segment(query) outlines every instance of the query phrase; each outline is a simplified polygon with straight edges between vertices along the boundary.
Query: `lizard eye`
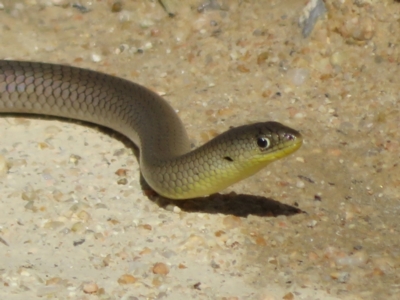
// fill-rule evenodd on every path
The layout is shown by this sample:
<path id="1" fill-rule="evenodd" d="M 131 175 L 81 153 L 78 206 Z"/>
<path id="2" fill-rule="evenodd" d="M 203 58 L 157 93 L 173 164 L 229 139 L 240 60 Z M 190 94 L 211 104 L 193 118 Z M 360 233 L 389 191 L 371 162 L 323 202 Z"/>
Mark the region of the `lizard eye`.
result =
<path id="1" fill-rule="evenodd" d="M 265 149 L 269 147 L 270 145 L 270 140 L 267 138 L 263 137 L 259 137 L 258 139 L 257 137 L 257 144 L 260 148 Z"/>

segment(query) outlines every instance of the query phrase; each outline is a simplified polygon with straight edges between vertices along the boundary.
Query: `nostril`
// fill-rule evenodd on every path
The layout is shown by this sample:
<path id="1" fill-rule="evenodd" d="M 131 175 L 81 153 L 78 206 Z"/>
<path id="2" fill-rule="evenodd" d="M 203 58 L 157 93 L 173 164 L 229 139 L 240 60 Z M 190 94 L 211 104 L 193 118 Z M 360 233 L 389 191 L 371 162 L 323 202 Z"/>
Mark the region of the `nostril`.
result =
<path id="1" fill-rule="evenodd" d="M 289 140 L 294 140 L 295 138 L 295 136 L 293 134 L 285 133 L 284 136 L 285 139 L 291 141 Z"/>

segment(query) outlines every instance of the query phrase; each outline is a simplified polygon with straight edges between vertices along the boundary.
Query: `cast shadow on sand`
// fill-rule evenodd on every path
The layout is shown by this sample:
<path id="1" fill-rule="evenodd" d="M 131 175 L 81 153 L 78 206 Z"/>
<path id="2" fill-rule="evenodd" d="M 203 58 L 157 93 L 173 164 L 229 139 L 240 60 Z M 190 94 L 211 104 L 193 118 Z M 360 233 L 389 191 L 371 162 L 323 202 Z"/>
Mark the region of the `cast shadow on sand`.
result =
<path id="1" fill-rule="evenodd" d="M 265 217 L 274 217 L 282 215 L 289 216 L 306 212 L 296 207 L 282 203 L 272 199 L 264 197 L 245 194 L 237 194 L 233 192 L 229 194 L 214 194 L 207 197 L 185 200 L 173 200 L 158 196 L 158 195 L 149 196 L 150 201 L 151 200 L 161 207 L 166 208 L 171 205 L 179 207 L 182 211 L 189 212 L 215 214 L 233 215 L 239 217 L 246 217 L 250 215 Z"/>

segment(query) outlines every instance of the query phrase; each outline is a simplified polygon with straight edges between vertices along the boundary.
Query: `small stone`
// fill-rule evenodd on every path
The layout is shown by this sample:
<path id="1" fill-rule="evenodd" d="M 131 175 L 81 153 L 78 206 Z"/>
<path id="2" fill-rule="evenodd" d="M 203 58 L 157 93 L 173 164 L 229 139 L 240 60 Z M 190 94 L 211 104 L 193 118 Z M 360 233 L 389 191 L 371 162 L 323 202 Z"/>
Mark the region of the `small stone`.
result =
<path id="1" fill-rule="evenodd" d="M 219 230 L 214 233 L 216 237 L 219 237 L 225 234 L 225 232 L 221 230 Z"/>
<path id="2" fill-rule="evenodd" d="M 153 286 L 156 287 L 160 287 L 163 283 L 164 281 L 162 276 L 155 276 L 152 281 Z"/>
<path id="3" fill-rule="evenodd" d="M 34 191 L 30 191 L 28 192 L 22 192 L 21 196 L 22 200 L 27 201 L 32 201 L 37 200 L 38 196 L 37 198 L 37 193 Z"/>
<path id="4" fill-rule="evenodd" d="M 122 2 L 118 1 L 117 1 L 113 3 L 111 8 L 111 12 L 115 13 L 120 12 L 122 11 L 123 7 Z"/>
<path id="5" fill-rule="evenodd" d="M 239 217 L 233 216 L 230 215 L 230 216 L 225 217 L 223 220 L 223 224 L 226 228 L 230 229 L 233 228 L 240 227 L 242 223 L 242 221 Z"/>
<path id="6" fill-rule="evenodd" d="M 97 292 L 99 289 L 97 284 L 93 282 L 89 282 L 91 283 L 85 283 L 82 288 L 83 288 L 84 293 L 88 294 L 92 294 Z"/>
<path id="7" fill-rule="evenodd" d="M 49 145 L 48 144 L 43 142 L 39 142 L 38 145 L 38 149 L 42 150 L 45 149 L 49 148 Z"/>
<path id="8" fill-rule="evenodd" d="M 93 62 L 99 62 L 103 59 L 102 58 L 100 55 L 96 54 L 92 54 L 91 57 Z"/>
<path id="9" fill-rule="evenodd" d="M 87 221 L 91 218 L 90 214 L 84 210 L 83 210 L 81 211 L 77 214 L 77 216 L 78 218 L 86 222 Z"/>
<path id="10" fill-rule="evenodd" d="M 127 176 L 127 171 L 129 170 L 121 168 L 119 169 L 115 172 L 116 175 L 120 177 L 124 177 Z"/>
<path id="11" fill-rule="evenodd" d="M 269 52 L 263 52 L 257 56 L 257 64 L 260 65 L 267 61 L 269 57 Z"/>
<path id="12" fill-rule="evenodd" d="M 154 274 L 158 274 L 165 275 L 169 273 L 169 269 L 167 265 L 163 263 L 157 263 L 153 266 L 153 270 L 152 270 Z"/>
<path id="13" fill-rule="evenodd" d="M 304 188 L 305 184 L 303 181 L 299 180 L 298 182 L 297 180 L 296 187 L 301 189 Z"/>
<path id="14" fill-rule="evenodd" d="M 220 109 L 217 111 L 217 115 L 221 117 L 224 117 L 232 115 L 234 112 L 234 111 L 231 106 L 229 107 L 225 107 L 227 108 Z"/>
<path id="15" fill-rule="evenodd" d="M 259 246 L 265 246 L 267 245 L 267 241 L 261 236 L 258 235 L 254 237 L 254 239 L 255 243 Z"/>
<path id="16" fill-rule="evenodd" d="M 293 293 L 290 292 L 288 293 L 282 297 L 282 299 L 287 300 L 293 300 L 294 298 L 294 297 Z"/>
<path id="17" fill-rule="evenodd" d="M 73 246 L 76 246 L 74 247 L 78 246 L 83 245 L 81 244 L 85 243 L 86 240 L 84 239 L 80 239 L 76 241 L 73 241 Z"/>
<path id="18" fill-rule="evenodd" d="M 128 182 L 129 181 L 125 178 L 121 178 L 123 179 L 119 179 L 117 182 L 118 185 L 126 185 Z"/>
<path id="19" fill-rule="evenodd" d="M 81 157 L 78 155 L 72 154 L 71 156 L 70 154 L 69 161 L 69 162 L 75 165 L 77 165 L 82 158 L 83 157 Z"/>
<path id="20" fill-rule="evenodd" d="M 237 70 L 241 72 L 242 73 L 246 73 L 250 72 L 249 68 L 248 68 L 242 64 L 241 64 L 237 66 Z"/>
<path id="21" fill-rule="evenodd" d="M 174 206 L 173 208 L 173 212 L 176 213 L 181 213 L 181 208 L 177 206 Z"/>
<path id="22" fill-rule="evenodd" d="M 98 203 L 93 206 L 97 209 L 107 209 L 108 208 L 107 205 L 106 205 L 103 203 Z"/>
<path id="23" fill-rule="evenodd" d="M 373 37 L 375 32 L 375 28 L 374 23 L 372 19 L 368 17 L 365 17 L 358 20 L 357 24 L 353 24 L 355 25 L 351 27 L 351 33 L 353 38 L 360 41 L 369 40 Z"/>
<path id="24" fill-rule="evenodd" d="M 53 278 L 48 278 L 50 279 L 46 280 L 46 285 L 53 285 L 60 284 L 62 280 L 60 277 L 51 277 Z"/>
<path id="25" fill-rule="evenodd" d="M 112 218 L 111 218 L 106 221 L 110 222 L 112 225 L 116 225 L 120 223 L 120 221 Z"/>
<path id="26" fill-rule="evenodd" d="M 312 0 L 308 1 L 306 6 L 302 9 L 301 15 L 299 19 L 299 24 L 302 28 L 302 31 L 303 37 L 308 37 L 311 33 L 318 19 L 319 19 L 326 14 L 327 10 L 324 1 L 320 0 Z"/>
<path id="27" fill-rule="evenodd" d="M 34 201 L 30 200 L 32 201 L 28 201 L 28 202 L 24 207 L 25 209 L 30 210 L 33 212 L 37 212 L 38 208 L 34 205 Z"/>
<path id="28" fill-rule="evenodd" d="M 47 229 L 53 229 L 53 230 L 58 228 L 64 225 L 64 222 L 56 221 L 49 221 L 45 223 L 43 227 Z"/>
<path id="29" fill-rule="evenodd" d="M 307 223 L 307 227 L 314 228 L 318 222 L 315 220 L 311 220 Z"/>
<path id="30" fill-rule="evenodd" d="M 123 275 L 118 278 L 118 282 L 120 285 L 125 284 L 132 284 L 136 282 L 137 280 L 137 278 L 129 274 L 125 274 Z"/>
<path id="31" fill-rule="evenodd" d="M 277 259 L 274 257 L 269 257 L 268 259 L 268 263 L 272 264 L 273 265 L 277 265 L 278 263 Z"/>
<path id="32" fill-rule="evenodd" d="M 111 255 L 109 254 L 103 259 L 102 263 L 104 267 L 105 267 L 109 266 L 112 261 Z"/>
<path id="33" fill-rule="evenodd" d="M 76 232 L 81 232 L 85 229 L 85 225 L 81 222 L 77 222 L 71 227 L 71 231 Z"/>
<path id="34" fill-rule="evenodd" d="M 143 228 L 143 229 L 151 231 L 152 230 L 152 226 L 149 224 L 142 224 L 144 225 L 139 225 L 139 227 Z"/>
<path id="35" fill-rule="evenodd" d="M 146 247 L 141 251 L 139 253 L 140 255 L 144 255 L 152 253 L 152 250 L 150 248 Z"/>
<path id="36" fill-rule="evenodd" d="M 179 264 L 178 267 L 180 269 L 186 269 L 187 267 L 183 264 Z"/>
<path id="37" fill-rule="evenodd" d="M 68 7 L 69 3 L 69 1 L 67 0 L 52 0 L 51 3 L 56 6 L 67 7 Z"/>

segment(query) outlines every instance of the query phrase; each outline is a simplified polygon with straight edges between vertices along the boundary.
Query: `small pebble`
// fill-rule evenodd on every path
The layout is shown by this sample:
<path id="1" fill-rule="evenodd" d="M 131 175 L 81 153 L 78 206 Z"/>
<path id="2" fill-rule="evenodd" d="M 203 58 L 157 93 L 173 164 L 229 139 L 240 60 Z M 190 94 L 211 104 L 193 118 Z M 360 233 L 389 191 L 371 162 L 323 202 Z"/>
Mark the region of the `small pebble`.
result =
<path id="1" fill-rule="evenodd" d="M 99 62 L 103 59 L 102 58 L 100 55 L 96 54 L 92 54 L 91 57 L 92 61 L 95 62 Z"/>
<path id="2" fill-rule="evenodd" d="M 269 57 L 269 52 L 263 52 L 257 56 L 257 64 L 260 65 L 267 61 Z"/>
<path id="3" fill-rule="evenodd" d="M 123 177 L 127 176 L 127 171 L 129 170 L 125 169 L 119 168 L 121 169 L 119 169 L 114 173 L 118 176 Z"/>
<path id="4" fill-rule="evenodd" d="M 117 183 L 119 185 L 125 185 L 129 182 L 128 181 L 126 178 L 122 178 L 118 180 Z"/>
<path id="5" fill-rule="evenodd" d="M 243 64 L 239 64 L 237 67 L 237 70 L 242 73 L 246 73 L 250 72 L 250 69 L 244 65 Z"/>
<path id="6" fill-rule="evenodd" d="M 291 300 L 295 299 L 293 293 L 290 292 L 286 294 L 282 297 L 282 299 L 287 300 Z"/>
<path id="7" fill-rule="evenodd" d="M 38 145 L 38 149 L 42 150 L 45 149 L 50 148 L 49 144 L 43 142 L 39 142 Z"/>
<path id="8" fill-rule="evenodd" d="M 60 284 L 62 280 L 60 277 L 53 277 L 46 280 L 46 285 L 51 285 Z"/>
<path id="9" fill-rule="evenodd" d="M 69 162 L 75 165 L 78 165 L 79 161 L 83 158 L 80 156 L 75 154 L 71 154 L 73 155 L 70 155 L 69 160 Z"/>
<path id="10" fill-rule="evenodd" d="M 21 196 L 22 200 L 27 201 L 33 201 L 38 199 L 38 197 L 37 192 L 33 191 L 31 192 L 22 192 Z"/>
<path id="11" fill-rule="evenodd" d="M 225 217 L 223 220 L 223 224 L 225 227 L 225 228 L 229 229 L 233 228 L 240 227 L 242 223 L 242 220 L 238 217 L 230 215 L 230 216 Z"/>
<path id="12" fill-rule="evenodd" d="M 122 11 L 123 7 L 122 2 L 118 1 L 117 1 L 113 3 L 111 8 L 111 12 L 115 13 L 120 12 Z"/>
<path id="13" fill-rule="evenodd" d="M 120 285 L 125 284 L 132 284 L 136 282 L 137 280 L 137 278 L 129 274 L 126 274 L 122 275 L 122 276 L 118 278 L 118 282 Z"/>
<path id="14" fill-rule="evenodd" d="M 308 222 L 307 227 L 313 228 L 314 227 L 315 227 L 318 222 L 316 220 L 312 220 Z"/>
<path id="15" fill-rule="evenodd" d="M 303 37 L 308 37 L 311 33 L 313 30 L 315 24 L 319 18 L 325 14 L 327 10 L 324 1 L 320 0 L 310 0 L 304 8 L 301 13 L 301 15 L 299 19 L 299 24 L 303 29 L 302 31 Z"/>
<path id="16" fill-rule="evenodd" d="M 73 241 L 73 246 L 78 246 L 83 244 L 86 240 L 84 239 L 80 239 L 76 241 Z"/>
<path id="17" fill-rule="evenodd" d="M 152 281 L 152 283 L 154 287 L 158 287 L 160 290 L 160 286 L 164 283 L 164 278 L 160 275 L 156 276 L 155 276 Z"/>
<path id="18" fill-rule="evenodd" d="M 9 246 L 9 245 L 1 236 L 0 239 L 0 243 L 5 244 L 3 245 Z"/>
<path id="19" fill-rule="evenodd" d="M 52 229 L 56 229 L 64 225 L 64 222 L 56 221 L 49 221 L 44 224 L 43 228 Z"/>
<path id="20" fill-rule="evenodd" d="M 156 263 L 153 267 L 152 271 L 153 271 L 154 275 L 155 274 L 165 275 L 169 273 L 169 269 L 167 265 L 163 263 Z"/>
<path id="21" fill-rule="evenodd" d="M 77 214 L 77 216 L 78 218 L 86 222 L 91 218 L 90 214 L 87 211 L 83 210 L 81 211 Z"/>
<path id="22" fill-rule="evenodd" d="M 139 253 L 140 255 L 144 255 L 151 254 L 152 252 L 152 250 L 150 248 L 146 247 L 141 251 Z"/>
<path id="23" fill-rule="evenodd" d="M 24 208 L 33 212 L 35 212 L 39 209 L 34 205 L 34 201 L 28 201 L 28 202 L 24 207 Z"/>
<path id="24" fill-rule="evenodd" d="M 89 282 L 91 283 L 87 283 L 83 284 L 82 290 L 83 288 L 84 293 L 91 294 L 96 293 L 99 289 L 97 284 L 93 282 Z"/>
<path id="25" fill-rule="evenodd" d="M 152 230 L 152 226 L 148 224 L 145 224 L 137 226 L 146 230 L 150 230 L 151 231 Z"/>
<path id="26" fill-rule="evenodd" d="M 81 231 L 85 230 L 86 226 L 81 222 L 77 222 L 71 227 L 71 231 L 76 232 L 83 232 Z"/>
<path id="27" fill-rule="evenodd" d="M 176 206 L 173 207 L 173 212 L 176 213 L 181 213 L 181 211 L 182 211 L 180 207 Z"/>
<path id="28" fill-rule="evenodd" d="M 304 188 L 305 184 L 304 182 L 299 180 L 298 182 L 297 180 L 296 187 L 299 188 Z"/>

